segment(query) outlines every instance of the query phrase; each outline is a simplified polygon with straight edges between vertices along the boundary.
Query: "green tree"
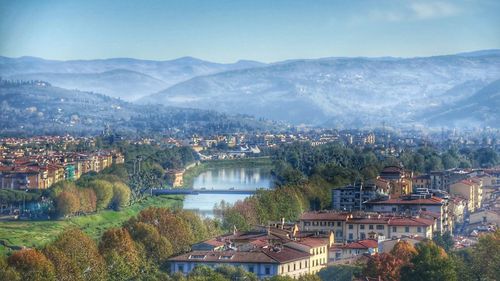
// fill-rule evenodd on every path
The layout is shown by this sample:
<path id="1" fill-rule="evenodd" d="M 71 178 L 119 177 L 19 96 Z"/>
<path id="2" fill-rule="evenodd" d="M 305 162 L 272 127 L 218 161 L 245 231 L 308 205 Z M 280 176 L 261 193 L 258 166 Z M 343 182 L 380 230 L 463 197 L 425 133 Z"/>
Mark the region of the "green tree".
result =
<path id="1" fill-rule="evenodd" d="M 472 256 L 473 262 L 472 267 L 477 276 L 481 276 L 481 280 L 493 281 L 494 280 L 499 280 L 500 274 L 500 230 L 498 230 L 491 234 L 484 235 L 480 237 L 478 243 L 473 247 Z"/>
<path id="2" fill-rule="evenodd" d="M 116 182 L 114 183 L 113 184 L 113 196 L 112 200 L 111 205 L 115 210 L 119 210 L 129 205 L 130 200 L 131 192 L 130 188 L 128 186 L 121 182 Z"/>
<path id="3" fill-rule="evenodd" d="M 404 266 L 401 270 L 401 280 L 404 281 L 422 280 L 435 281 L 447 280 L 452 281 L 457 280 L 457 277 L 453 261 L 448 256 L 444 250 L 431 241 L 420 242 L 416 247 L 417 253 L 411 260 L 411 263 Z"/>
<path id="4" fill-rule="evenodd" d="M 113 185 L 107 181 L 101 180 L 97 180 L 93 181 L 89 184 L 93 189 L 96 195 L 97 202 L 96 205 L 97 210 L 102 210 L 108 208 L 113 198 Z"/>
<path id="5" fill-rule="evenodd" d="M 453 248 L 454 244 L 453 236 L 449 233 L 451 232 L 445 232 L 444 234 L 438 233 L 440 232 L 435 232 L 433 236 L 433 240 L 436 244 L 437 245 L 442 248 L 448 253 Z"/>

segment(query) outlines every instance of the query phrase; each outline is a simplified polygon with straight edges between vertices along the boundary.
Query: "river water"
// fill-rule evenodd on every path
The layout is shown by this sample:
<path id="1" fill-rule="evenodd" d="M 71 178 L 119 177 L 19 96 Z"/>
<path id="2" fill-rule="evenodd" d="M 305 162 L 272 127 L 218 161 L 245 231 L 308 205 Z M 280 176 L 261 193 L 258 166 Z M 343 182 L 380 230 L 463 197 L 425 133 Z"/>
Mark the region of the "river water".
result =
<path id="1" fill-rule="evenodd" d="M 228 190 L 232 189 L 239 190 L 254 190 L 260 188 L 269 189 L 272 185 L 272 179 L 269 167 L 240 167 L 218 167 L 216 168 L 211 168 L 203 172 L 194 179 L 193 184 L 193 189 L 221 189 Z M 222 200 L 229 203 L 234 203 L 238 200 L 242 200 L 248 196 L 239 194 L 200 194 L 198 195 L 187 195 L 183 203 L 184 209 L 197 211 L 201 214 L 209 217 L 213 216 L 213 209 L 214 205 Z"/>

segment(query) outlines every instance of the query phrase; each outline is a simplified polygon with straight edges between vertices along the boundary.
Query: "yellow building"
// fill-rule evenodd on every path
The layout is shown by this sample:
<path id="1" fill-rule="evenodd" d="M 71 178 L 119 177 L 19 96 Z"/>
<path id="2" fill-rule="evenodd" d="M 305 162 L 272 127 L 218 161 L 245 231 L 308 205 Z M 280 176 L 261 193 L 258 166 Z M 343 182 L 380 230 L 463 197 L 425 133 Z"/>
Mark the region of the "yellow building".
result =
<path id="1" fill-rule="evenodd" d="M 456 195 L 461 197 L 467 200 L 467 208 L 469 212 L 473 212 L 481 206 L 480 200 L 479 195 L 480 193 L 482 198 L 482 190 L 480 191 L 479 185 L 472 181 L 468 180 L 464 180 L 450 185 L 450 192 L 452 195 Z"/>
<path id="2" fill-rule="evenodd" d="M 328 248 L 329 240 L 325 239 L 307 238 L 303 238 L 296 241 L 290 242 L 285 244 L 286 246 L 300 251 L 305 252 L 310 254 L 309 261 L 309 273 L 312 274 L 319 272 L 321 269 L 325 268 L 328 262 Z"/>

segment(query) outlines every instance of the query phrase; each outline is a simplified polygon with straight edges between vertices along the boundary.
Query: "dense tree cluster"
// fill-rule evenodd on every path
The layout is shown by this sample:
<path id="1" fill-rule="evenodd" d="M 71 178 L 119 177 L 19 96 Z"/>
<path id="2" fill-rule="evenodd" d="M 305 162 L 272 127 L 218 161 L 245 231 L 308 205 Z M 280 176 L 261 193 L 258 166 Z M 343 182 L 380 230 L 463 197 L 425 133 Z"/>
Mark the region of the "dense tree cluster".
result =
<path id="1" fill-rule="evenodd" d="M 161 208 L 149 208 L 141 212 L 138 216 L 127 221 L 122 227 L 107 229 L 97 243 L 79 229 L 71 229 L 64 232 L 53 242 L 47 245 L 42 249 L 26 249 L 14 253 L 6 259 L 0 258 L 0 280 L 10 280 L 14 281 L 27 280 L 41 281 L 62 280 L 159 280 L 184 280 L 168 276 L 166 262 L 167 258 L 175 254 L 189 250 L 190 245 L 201 240 L 220 234 L 220 230 L 216 222 L 212 220 L 203 220 L 196 214 L 180 210 L 172 210 Z M 240 269 L 226 268 L 217 270 L 223 276 L 251 276 Z M 211 279 L 187 279 L 191 280 L 213 280 Z"/>
<path id="2" fill-rule="evenodd" d="M 462 250 L 451 250 L 447 251 L 432 241 L 424 241 L 418 244 L 414 247 L 406 242 L 398 242 L 390 253 L 383 253 L 372 256 L 364 268 L 362 276 L 374 278 L 379 278 L 384 281 L 396 281 L 400 280 L 404 281 L 421 280 L 437 281 L 442 280 L 464 280 L 468 281 L 477 280 L 497 280 L 500 275 L 500 230 L 493 233 L 484 235 L 480 237 L 478 243 L 472 247 Z M 438 237 L 438 241 L 448 240 L 444 234 L 444 237 Z"/>
<path id="3" fill-rule="evenodd" d="M 50 195 L 54 200 L 54 204 L 56 215 L 60 217 L 65 217 L 80 214 L 86 214 L 105 209 L 110 208 L 117 210 L 129 205 L 131 193 L 130 188 L 120 180 L 113 181 L 109 181 L 102 179 L 94 179 L 96 180 L 78 182 L 76 183 L 68 181 L 58 183 L 50 189 Z"/>

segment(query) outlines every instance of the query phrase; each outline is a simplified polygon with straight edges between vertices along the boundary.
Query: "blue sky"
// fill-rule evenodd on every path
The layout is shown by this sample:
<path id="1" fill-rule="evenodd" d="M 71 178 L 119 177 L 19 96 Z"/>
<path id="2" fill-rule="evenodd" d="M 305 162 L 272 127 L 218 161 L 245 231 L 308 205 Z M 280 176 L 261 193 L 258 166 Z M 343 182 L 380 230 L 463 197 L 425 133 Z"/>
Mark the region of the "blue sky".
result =
<path id="1" fill-rule="evenodd" d="M 14 57 L 30 55 L 51 59 L 88 59 L 122 57 L 162 60 L 191 56 L 218 62 L 230 62 L 242 59 L 248 59 L 269 62 L 295 58 L 311 58 L 337 56 L 423 56 L 454 53 L 474 50 L 500 48 L 500 1 L 490 0 L 387 1 L 383 0 L 361 1 L 329 1 L 315 0 L 304 1 L 254 0 L 250 1 L 184 0 L 177 1 L 143 0 L 139 1 L 115 0 L 69 0 L 65 1 L 33 0 L 0 0 L 0 55 Z"/>

